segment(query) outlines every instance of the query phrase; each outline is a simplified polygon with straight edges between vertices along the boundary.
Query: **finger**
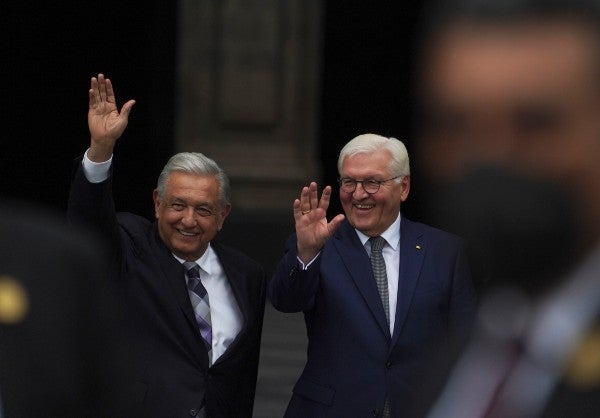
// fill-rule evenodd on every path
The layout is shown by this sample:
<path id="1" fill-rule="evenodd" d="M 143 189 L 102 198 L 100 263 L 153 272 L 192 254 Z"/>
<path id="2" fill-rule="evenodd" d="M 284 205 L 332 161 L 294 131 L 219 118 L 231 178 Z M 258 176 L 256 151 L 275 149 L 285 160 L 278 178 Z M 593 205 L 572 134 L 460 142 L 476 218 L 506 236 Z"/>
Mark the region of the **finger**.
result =
<path id="1" fill-rule="evenodd" d="M 122 117 L 126 119 L 126 121 L 129 117 L 132 107 L 135 105 L 136 101 L 134 100 L 129 100 L 128 102 L 124 104 L 121 110 L 120 115 Z"/>
<path id="2" fill-rule="evenodd" d="M 101 72 L 98 76 L 98 87 L 100 99 L 100 101 L 106 101 L 106 81 L 104 76 Z"/>
<path id="3" fill-rule="evenodd" d="M 293 203 L 293 212 L 294 218 L 297 222 L 302 215 L 301 212 L 301 203 L 299 199 L 295 199 Z"/>
<path id="4" fill-rule="evenodd" d="M 89 108 L 91 109 L 95 108 L 96 104 L 96 100 L 97 96 L 95 93 L 94 89 L 90 88 L 88 92 L 89 100 Z"/>
<path id="5" fill-rule="evenodd" d="M 90 88 L 88 92 L 89 96 L 89 107 L 92 108 L 96 106 L 99 101 L 98 82 L 97 78 L 92 76 L 90 84 Z"/>
<path id="6" fill-rule="evenodd" d="M 323 191 L 319 202 L 319 207 L 326 211 L 327 211 L 330 201 L 332 190 L 331 186 L 326 186 Z"/>
<path id="7" fill-rule="evenodd" d="M 310 208 L 310 196 L 309 198 L 310 191 L 308 186 L 304 186 L 302 189 L 300 197 L 300 209 L 303 210 L 309 210 Z"/>
<path id="8" fill-rule="evenodd" d="M 307 215 L 313 210 L 317 208 L 317 206 L 311 203 L 314 199 L 316 202 L 316 183 L 313 182 L 308 186 L 303 187 L 300 198 L 300 205 L 299 209 L 301 215 Z"/>
<path id="9" fill-rule="evenodd" d="M 116 100 L 111 80 L 110 79 L 106 79 L 106 102 L 116 104 Z"/>
<path id="10" fill-rule="evenodd" d="M 338 214 L 329 222 L 328 226 L 328 230 L 329 236 L 331 236 L 344 220 L 346 215 L 342 214 Z"/>
<path id="11" fill-rule="evenodd" d="M 317 186 L 316 182 L 311 182 L 309 188 L 309 210 L 311 209 L 315 209 L 319 206 L 318 201 Z"/>

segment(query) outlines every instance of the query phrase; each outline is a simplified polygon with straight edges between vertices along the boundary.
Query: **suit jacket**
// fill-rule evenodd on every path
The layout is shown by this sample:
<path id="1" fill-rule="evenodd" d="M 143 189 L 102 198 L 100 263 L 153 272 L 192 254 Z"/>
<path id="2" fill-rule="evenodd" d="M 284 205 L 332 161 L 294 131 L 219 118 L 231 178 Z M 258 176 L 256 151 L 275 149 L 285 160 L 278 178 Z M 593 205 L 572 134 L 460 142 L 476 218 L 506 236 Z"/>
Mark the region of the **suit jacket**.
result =
<path id="1" fill-rule="evenodd" d="M 183 266 L 176 260 L 159 236 L 156 224 L 136 215 L 125 213 L 116 214 L 111 193 L 110 179 L 98 184 L 91 184 L 86 179 L 79 161 L 69 197 L 69 216 L 72 221 L 93 226 L 110 239 L 113 250 L 109 275 L 116 284 L 119 300 L 123 301 L 126 309 L 127 322 L 131 327 L 132 366 L 136 377 L 129 395 L 135 404 L 131 414 L 149 417 L 187 417 L 196 415 L 204 403 L 208 417 L 251 417 L 255 392 L 266 291 L 265 273 L 260 265 L 239 252 L 215 242 L 210 243 L 221 263 L 243 317 L 242 329 L 223 355 L 209 368 L 207 351 L 201 339 L 185 283 Z"/>
<path id="2" fill-rule="evenodd" d="M 93 236 L 68 227 L 63 213 L 58 214 L 48 209 L 33 209 L 24 202 L 0 204 L 0 415 L 5 418 L 62 417 L 102 417 L 115 416 L 117 395 L 123 388 L 120 376 L 124 362 L 119 353 L 120 344 L 117 311 L 106 291 L 105 280 L 101 280 L 96 264 L 105 262 L 103 249 Z"/>
<path id="3" fill-rule="evenodd" d="M 394 334 L 390 335 L 368 256 L 353 227 L 346 220 L 325 245 L 316 261 L 306 270 L 298 270 L 295 236 L 291 237 L 286 246 L 286 252 L 276 270 L 269 287 L 269 296 L 275 308 L 285 312 L 304 311 L 308 339 L 307 362 L 294 390 L 286 412 L 286 417 L 364 417 L 378 415 L 388 394 L 393 415 L 399 416 L 405 402 L 409 402 L 416 394 L 412 392 L 410 381 L 419 368 L 419 361 L 422 351 L 436 340 L 447 338 L 456 330 L 469 328 L 475 308 L 475 294 L 460 240 L 451 234 L 403 218 L 401 224 L 399 284 Z"/>

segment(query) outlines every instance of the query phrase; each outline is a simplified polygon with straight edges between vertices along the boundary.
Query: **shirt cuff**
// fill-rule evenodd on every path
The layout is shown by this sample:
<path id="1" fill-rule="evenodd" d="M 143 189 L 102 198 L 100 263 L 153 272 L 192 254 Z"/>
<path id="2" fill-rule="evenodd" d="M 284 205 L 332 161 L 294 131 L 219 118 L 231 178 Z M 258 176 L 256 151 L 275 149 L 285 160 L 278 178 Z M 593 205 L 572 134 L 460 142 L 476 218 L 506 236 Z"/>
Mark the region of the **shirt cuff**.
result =
<path id="1" fill-rule="evenodd" d="M 112 161 L 112 154 L 108 161 L 98 163 L 91 161 L 88 157 L 89 148 L 84 155 L 82 164 L 84 173 L 87 180 L 91 183 L 99 183 L 107 179 L 109 175 L 109 172 Z"/>
<path id="2" fill-rule="evenodd" d="M 297 259 L 301 270 L 307 270 L 313 263 L 318 257 L 320 255 L 320 251 L 319 253 L 305 265 L 298 256 Z"/>

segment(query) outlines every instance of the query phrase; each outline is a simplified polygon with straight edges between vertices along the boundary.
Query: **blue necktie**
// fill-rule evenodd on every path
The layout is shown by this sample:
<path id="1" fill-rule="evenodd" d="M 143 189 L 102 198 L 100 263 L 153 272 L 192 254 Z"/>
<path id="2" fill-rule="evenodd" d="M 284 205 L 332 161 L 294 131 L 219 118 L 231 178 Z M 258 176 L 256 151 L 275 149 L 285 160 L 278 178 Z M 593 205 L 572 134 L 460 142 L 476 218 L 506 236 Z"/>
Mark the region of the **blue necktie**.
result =
<path id="1" fill-rule="evenodd" d="M 211 358 L 212 342 L 212 334 L 209 298 L 208 294 L 200 279 L 200 267 L 194 262 L 183 262 L 186 269 L 186 275 L 188 279 L 188 291 L 200 333 L 207 349 L 209 355 L 209 359 Z"/>

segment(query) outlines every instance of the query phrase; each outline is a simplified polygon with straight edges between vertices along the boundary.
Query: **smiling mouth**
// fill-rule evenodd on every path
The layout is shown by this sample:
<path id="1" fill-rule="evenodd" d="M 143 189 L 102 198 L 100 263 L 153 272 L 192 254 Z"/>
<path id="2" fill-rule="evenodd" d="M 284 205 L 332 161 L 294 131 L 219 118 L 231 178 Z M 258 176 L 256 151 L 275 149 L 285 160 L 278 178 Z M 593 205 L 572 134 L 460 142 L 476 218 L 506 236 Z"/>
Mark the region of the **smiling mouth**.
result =
<path id="1" fill-rule="evenodd" d="M 376 205 L 370 204 L 354 204 L 354 207 L 361 210 L 366 210 L 371 209 Z"/>
<path id="2" fill-rule="evenodd" d="M 199 235 L 198 233 L 189 232 L 182 230 L 178 230 L 179 233 L 184 236 L 189 237 L 193 237 Z"/>

